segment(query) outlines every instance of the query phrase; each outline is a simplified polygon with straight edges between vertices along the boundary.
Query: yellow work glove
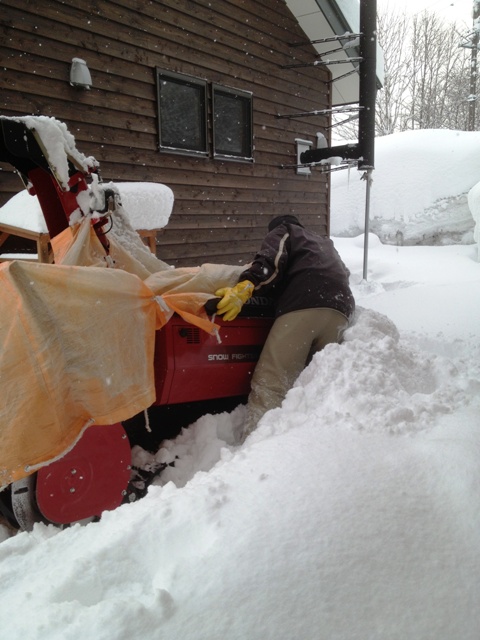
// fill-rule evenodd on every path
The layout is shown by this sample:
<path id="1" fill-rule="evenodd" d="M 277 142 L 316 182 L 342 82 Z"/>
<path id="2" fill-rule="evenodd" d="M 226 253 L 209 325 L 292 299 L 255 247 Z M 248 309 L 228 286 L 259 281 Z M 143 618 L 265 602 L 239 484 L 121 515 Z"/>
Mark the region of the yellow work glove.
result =
<path id="1" fill-rule="evenodd" d="M 223 320 L 230 321 L 236 318 L 244 303 L 252 296 L 254 289 L 254 284 L 248 280 L 244 280 L 233 287 L 229 287 L 218 289 L 215 293 L 215 295 L 222 298 L 217 306 L 217 312 L 219 315 L 223 315 Z"/>

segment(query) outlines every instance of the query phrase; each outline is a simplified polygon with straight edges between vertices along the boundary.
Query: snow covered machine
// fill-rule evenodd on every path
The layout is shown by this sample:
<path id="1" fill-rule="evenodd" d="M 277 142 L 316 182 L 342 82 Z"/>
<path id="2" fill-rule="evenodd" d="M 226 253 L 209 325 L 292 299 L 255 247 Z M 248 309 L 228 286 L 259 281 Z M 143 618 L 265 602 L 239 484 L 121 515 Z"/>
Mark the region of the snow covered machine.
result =
<path id="1" fill-rule="evenodd" d="M 62 525 L 93 519 L 140 494 L 132 489 L 132 446 L 156 446 L 202 415 L 237 403 L 248 394 L 251 375 L 272 322 L 267 299 L 254 297 L 244 313 L 230 324 L 215 318 L 214 290 L 235 284 L 242 267 L 207 264 L 198 267 L 174 269 L 154 256 L 135 232 L 122 205 L 122 193 L 114 183 L 102 183 L 95 159 L 81 154 L 65 124 L 53 118 L 28 116 L 16 118 L 0 117 L 0 161 L 14 166 L 31 196 L 37 196 L 53 248 L 54 265 L 17 259 L 0 264 L 0 375 L 2 400 L 0 407 L 0 510 L 13 525 L 29 531 L 37 521 Z"/>

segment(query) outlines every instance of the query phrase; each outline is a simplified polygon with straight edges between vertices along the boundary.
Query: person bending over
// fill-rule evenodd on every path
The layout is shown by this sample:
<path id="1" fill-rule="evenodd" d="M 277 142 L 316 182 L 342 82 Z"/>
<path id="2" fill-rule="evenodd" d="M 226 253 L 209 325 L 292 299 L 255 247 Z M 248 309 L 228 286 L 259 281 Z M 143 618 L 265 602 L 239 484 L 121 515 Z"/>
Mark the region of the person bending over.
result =
<path id="1" fill-rule="evenodd" d="M 343 334 L 354 314 L 355 302 L 349 286 L 349 273 L 329 237 L 319 235 L 305 228 L 294 215 L 282 215 L 274 218 L 268 225 L 268 232 L 251 265 L 241 274 L 237 285 L 217 290 L 215 294 L 221 298 L 217 306 L 217 312 L 227 321 L 233 320 L 254 291 L 259 291 L 273 298 L 275 305 L 275 320 L 261 353 L 251 381 L 251 391 L 248 398 L 246 420 L 241 437 L 242 442 L 254 429 L 265 412 L 281 405 L 286 394 L 300 373 L 310 361 L 314 353 L 321 350 L 327 344 L 340 342 Z"/>

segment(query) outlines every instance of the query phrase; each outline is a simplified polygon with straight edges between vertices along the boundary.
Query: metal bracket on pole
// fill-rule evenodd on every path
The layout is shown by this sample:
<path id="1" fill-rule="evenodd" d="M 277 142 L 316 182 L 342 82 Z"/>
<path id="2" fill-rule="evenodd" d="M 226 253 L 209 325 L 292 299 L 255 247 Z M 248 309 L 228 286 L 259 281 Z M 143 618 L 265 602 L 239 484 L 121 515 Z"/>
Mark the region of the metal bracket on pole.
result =
<path id="1" fill-rule="evenodd" d="M 359 131 L 357 144 L 340 145 L 329 148 L 313 149 L 302 154 L 300 160 L 304 163 L 317 162 L 332 156 L 339 156 L 345 159 L 358 158 L 358 168 L 363 171 L 374 167 L 375 112 L 376 78 L 376 0 L 360 0 L 360 29 L 363 34 L 360 44 L 360 58 L 362 62 L 359 66 L 359 103 L 361 107 L 359 114 Z"/>
<path id="2" fill-rule="evenodd" d="M 330 109 L 315 110 L 307 112 L 301 112 L 292 114 L 276 115 L 275 117 L 278 119 L 289 119 L 293 118 L 311 116 L 334 115 L 338 113 L 354 113 L 360 111 L 363 107 L 334 107 Z"/>
<path id="3" fill-rule="evenodd" d="M 316 60 L 312 62 L 297 63 L 286 65 L 281 66 L 282 69 L 292 69 L 299 68 L 312 67 L 322 65 L 326 66 L 334 64 L 350 64 L 363 61 L 361 57 L 354 57 L 343 60 Z"/>
<path id="4" fill-rule="evenodd" d="M 344 40 L 353 40 L 358 38 L 362 36 L 362 33 L 351 34 L 346 32 L 345 34 L 331 37 L 313 40 L 307 40 L 299 42 L 293 43 L 289 43 L 289 47 L 296 47 L 314 44 L 321 44 L 329 42 L 340 42 Z"/>
<path id="5" fill-rule="evenodd" d="M 332 124 L 325 127 L 326 130 L 336 128 L 334 127 L 340 126 L 359 119 L 359 114 L 357 114 L 349 117 L 341 121 Z"/>
<path id="6" fill-rule="evenodd" d="M 341 75 L 335 77 L 327 81 L 327 84 L 332 84 L 349 76 L 359 72 L 359 68 L 355 66 L 352 70 L 345 73 Z"/>
<path id="7" fill-rule="evenodd" d="M 336 165 L 332 165 L 323 161 L 322 162 L 305 164 L 285 164 L 279 165 L 279 169 L 289 169 L 294 168 L 294 169 L 310 167 L 313 168 L 313 167 L 318 168 L 320 173 L 332 173 L 334 172 L 352 168 L 356 163 L 345 161 L 344 164 Z"/>

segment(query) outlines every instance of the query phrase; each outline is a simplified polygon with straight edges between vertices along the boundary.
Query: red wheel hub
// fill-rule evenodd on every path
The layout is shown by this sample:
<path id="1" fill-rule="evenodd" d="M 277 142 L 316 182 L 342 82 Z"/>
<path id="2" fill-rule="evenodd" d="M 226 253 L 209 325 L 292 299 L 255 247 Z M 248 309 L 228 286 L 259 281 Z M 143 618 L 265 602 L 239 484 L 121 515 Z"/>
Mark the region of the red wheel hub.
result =
<path id="1" fill-rule="evenodd" d="M 46 519 L 57 524 L 67 524 L 95 516 L 100 516 L 103 511 L 115 509 L 122 503 L 130 479 L 131 451 L 129 442 L 122 425 L 118 423 L 113 425 L 94 425 L 88 428 L 73 449 L 59 460 L 39 470 L 37 474 L 36 498 L 39 510 Z"/>

